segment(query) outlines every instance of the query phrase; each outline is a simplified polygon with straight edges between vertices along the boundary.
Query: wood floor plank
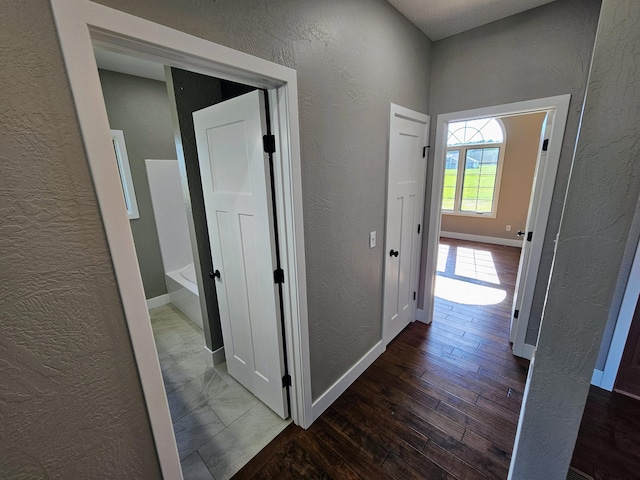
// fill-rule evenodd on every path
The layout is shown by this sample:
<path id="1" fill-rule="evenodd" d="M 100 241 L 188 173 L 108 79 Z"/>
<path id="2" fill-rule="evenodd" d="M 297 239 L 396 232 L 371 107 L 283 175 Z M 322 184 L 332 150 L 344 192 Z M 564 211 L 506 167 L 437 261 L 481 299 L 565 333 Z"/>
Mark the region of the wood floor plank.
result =
<path id="1" fill-rule="evenodd" d="M 493 443 L 499 448 L 506 451 L 510 451 L 513 447 L 515 434 L 509 434 L 503 431 L 500 431 L 482 420 L 466 414 L 444 402 L 441 402 L 438 407 L 438 411 L 460 424 L 466 427 L 466 431 L 471 431 Z"/>
<path id="2" fill-rule="evenodd" d="M 266 448 L 262 450 L 246 465 L 233 477 L 237 479 L 247 479 L 254 478 L 275 455 L 278 451 L 286 446 L 289 442 L 304 430 L 293 424 L 289 424 L 273 441 L 269 448 Z"/>
<path id="3" fill-rule="evenodd" d="M 451 450 L 443 447 L 434 442 L 430 441 L 425 448 L 424 452 L 425 456 L 445 470 L 453 475 L 460 480 L 479 480 L 493 478 L 474 468 L 452 453 Z"/>
<path id="4" fill-rule="evenodd" d="M 467 402 L 455 396 L 443 391 L 433 391 L 433 395 L 439 395 L 441 399 L 441 403 L 445 403 L 467 415 L 475 418 L 485 423 L 498 431 L 503 431 L 511 433 L 515 433 L 515 427 L 512 422 L 493 412 L 489 411 L 481 406 Z M 423 381 L 419 378 L 412 377 L 408 383 L 412 384 L 414 388 L 424 388 L 431 392 L 432 390 L 429 386 L 425 385 Z M 404 379 L 399 379 L 402 381 L 408 381 Z"/>
<path id="5" fill-rule="evenodd" d="M 357 446 L 341 433 L 335 430 L 321 417 L 312 426 L 308 431 L 317 437 L 326 447 L 332 454 L 340 457 L 344 460 L 348 462 L 355 472 L 365 479 L 373 478 L 380 479 L 384 478 L 388 475 L 379 467 L 386 458 L 386 452 L 383 458 L 379 461 L 374 460 L 362 449 Z"/>
<path id="6" fill-rule="evenodd" d="M 350 389 L 331 407 L 340 410 L 349 410 L 344 412 L 352 423 L 357 423 L 363 430 L 388 451 L 397 443 L 402 442 L 419 451 L 426 445 L 427 439 L 423 434 L 398 421 L 395 415 L 398 406 L 388 399 L 369 394 Z"/>
<path id="7" fill-rule="evenodd" d="M 373 430 L 371 425 L 365 416 L 355 409 L 351 409 L 344 411 L 345 415 L 340 414 L 341 406 L 339 403 L 329 408 L 322 417 L 327 424 L 350 442 L 364 454 L 369 457 L 374 464 L 381 465 L 388 454 L 389 450 L 386 439 L 383 433 Z"/>
<path id="8" fill-rule="evenodd" d="M 441 467 L 420 453 L 412 449 L 402 446 L 397 446 L 389 455 L 383 464 L 382 468 L 396 479 L 422 479 L 426 478 L 436 480 L 456 480 L 454 476 L 446 471 Z"/>
<path id="9" fill-rule="evenodd" d="M 463 463 L 469 465 L 473 465 L 482 475 L 476 475 L 481 478 L 484 474 L 490 478 L 503 479 L 504 468 L 500 465 L 481 453 L 429 424 L 424 420 L 403 407 L 397 410 L 396 415 L 398 419 L 415 429 L 424 432 L 429 439 L 424 454 L 438 464 L 437 458 L 429 457 L 430 453 L 428 446 L 431 443 L 437 445 L 449 453 L 447 461 Z M 439 465 L 445 467 L 445 463 L 439 463 Z M 450 470 L 446 470 L 455 475 L 458 475 Z M 431 454 L 435 453 L 432 449 Z"/>

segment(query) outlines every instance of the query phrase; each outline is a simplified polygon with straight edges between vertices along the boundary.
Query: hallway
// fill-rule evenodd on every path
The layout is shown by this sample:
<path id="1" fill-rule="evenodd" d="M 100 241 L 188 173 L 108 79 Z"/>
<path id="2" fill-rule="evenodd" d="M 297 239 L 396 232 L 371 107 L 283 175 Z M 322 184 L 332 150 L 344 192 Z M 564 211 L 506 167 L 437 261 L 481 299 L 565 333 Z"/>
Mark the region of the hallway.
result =
<path id="1" fill-rule="evenodd" d="M 510 307 L 519 254 L 519 249 L 443 239 L 441 243 L 438 281 L 444 280 L 444 288 L 439 284 L 437 288 L 444 296 L 436 300 L 436 315 L 432 324 L 412 323 L 389 345 L 386 352 L 306 431 L 290 426 L 238 474 L 237 478 L 315 478 L 326 476 L 333 478 L 426 478 L 506 479 L 528 364 L 516 359 L 510 352 L 508 337 Z M 459 287 L 457 295 L 446 286 L 453 282 Z M 476 306 L 474 300 L 486 304 Z"/>
<path id="2" fill-rule="evenodd" d="M 441 243 L 434 320 L 430 326 L 416 321 L 409 325 L 363 375 L 306 431 L 291 424 L 233 478 L 370 478 L 506 479 L 508 471 L 529 362 L 512 356 L 508 339 L 511 304 L 519 257 L 519 249 L 442 238 Z M 573 458 L 572 465 L 600 480 L 618 480 L 636 478 L 640 468 L 640 402 L 592 387 Z M 446 287 L 457 284 L 456 290 Z"/>

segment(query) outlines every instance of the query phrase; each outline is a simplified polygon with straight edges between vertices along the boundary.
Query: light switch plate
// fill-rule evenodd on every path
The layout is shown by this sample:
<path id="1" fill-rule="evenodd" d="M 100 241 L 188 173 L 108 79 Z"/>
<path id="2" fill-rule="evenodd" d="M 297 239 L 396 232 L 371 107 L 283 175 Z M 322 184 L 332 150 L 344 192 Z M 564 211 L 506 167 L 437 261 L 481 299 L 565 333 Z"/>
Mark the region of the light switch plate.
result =
<path id="1" fill-rule="evenodd" d="M 370 232 L 369 241 L 369 247 L 372 248 L 376 247 L 376 231 L 372 231 L 374 232 Z"/>

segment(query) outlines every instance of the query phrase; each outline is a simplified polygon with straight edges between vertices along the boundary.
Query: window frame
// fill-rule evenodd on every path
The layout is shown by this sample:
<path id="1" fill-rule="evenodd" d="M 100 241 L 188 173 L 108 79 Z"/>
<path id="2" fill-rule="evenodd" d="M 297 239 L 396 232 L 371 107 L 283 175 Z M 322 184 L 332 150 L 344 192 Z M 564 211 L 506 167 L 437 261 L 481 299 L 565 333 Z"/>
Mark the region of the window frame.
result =
<path id="1" fill-rule="evenodd" d="M 140 218 L 135 191 L 134 185 L 131 173 L 130 167 L 124 135 L 122 130 L 111 129 L 110 131 L 118 167 L 120 179 L 122 186 L 125 203 L 129 220 Z"/>
<path id="2" fill-rule="evenodd" d="M 497 117 L 492 117 L 498 124 L 502 131 L 503 138 L 502 142 L 474 143 L 468 143 L 445 147 L 445 165 L 448 154 L 452 151 L 459 151 L 454 200 L 454 208 L 451 210 L 446 210 L 441 207 L 441 214 L 445 215 L 469 217 L 484 218 L 497 218 L 497 213 L 502 173 L 507 140 L 506 130 L 501 119 Z M 491 212 L 470 212 L 461 210 L 462 197 L 464 174 L 466 167 L 466 156 L 468 150 L 481 149 L 486 148 L 499 148 L 495 185 L 493 196 Z M 454 122 L 447 122 L 447 133 L 449 128 L 449 123 L 459 123 L 466 120 L 457 120 Z M 444 191 L 444 180 L 446 173 L 446 167 L 443 173 L 443 193 Z M 465 121 L 480 120 L 481 119 L 470 119 Z"/>

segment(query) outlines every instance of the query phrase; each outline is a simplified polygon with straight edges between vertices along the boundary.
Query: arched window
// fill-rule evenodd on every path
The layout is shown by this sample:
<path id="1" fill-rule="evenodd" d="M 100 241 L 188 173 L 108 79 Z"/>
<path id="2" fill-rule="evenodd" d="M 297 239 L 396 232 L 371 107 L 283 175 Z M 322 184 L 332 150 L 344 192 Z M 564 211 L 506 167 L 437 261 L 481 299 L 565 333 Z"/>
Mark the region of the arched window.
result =
<path id="1" fill-rule="evenodd" d="M 449 123 L 448 128 L 442 208 L 443 213 L 470 215 L 480 215 L 495 216 L 500 173 L 504 151 L 505 135 L 502 121 L 498 118 L 487 118 Z"/>

